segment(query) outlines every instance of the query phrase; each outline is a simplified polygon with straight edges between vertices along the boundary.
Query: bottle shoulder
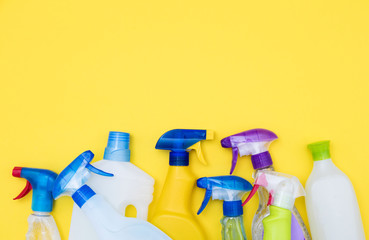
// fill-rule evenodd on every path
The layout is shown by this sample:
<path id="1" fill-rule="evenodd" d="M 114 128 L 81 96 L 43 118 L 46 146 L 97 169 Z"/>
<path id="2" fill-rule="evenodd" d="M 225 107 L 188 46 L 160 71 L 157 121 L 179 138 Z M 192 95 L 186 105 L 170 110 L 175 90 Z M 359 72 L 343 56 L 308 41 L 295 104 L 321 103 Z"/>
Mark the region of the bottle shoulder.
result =
<path id="1" fill-rule="evenodd" d="M 122 179 L 131 179 L 141 183 L 154 184 L 154 178 L 152 177 L 147 173 L 135 165 L 130 162 L 123 162 L 107 160 L 103 159 L 92 164 L 94 165 L 94 166 L 104 171 L 115 174 L 114 175 L 114 176 Z"/>
<path id="2" fill-rule="evenodd" d="M 334 194 L 333 193 L 345 192 L 347 193 L 354 192 L 353 186 L 350 180 L 344 173 L 340 171 L 335 171 L 324 174 L 311 174 L 306 182 L 306 186 L 307 198 L 312 194 L 319 195 Z"/>
<path id="3" fill-rule="evenodd" d="M 313 169 L 307 181 L 307 185 L 312 184 L 317 181 L 321 182 L 333 180 L 333 179 L 341 181 L 349 181 L 349 180 L 345 173 L 340 170 L 331 160 L 322 160 L 324 161 L 320 161 L 314 162 L 314 164 Z"/>

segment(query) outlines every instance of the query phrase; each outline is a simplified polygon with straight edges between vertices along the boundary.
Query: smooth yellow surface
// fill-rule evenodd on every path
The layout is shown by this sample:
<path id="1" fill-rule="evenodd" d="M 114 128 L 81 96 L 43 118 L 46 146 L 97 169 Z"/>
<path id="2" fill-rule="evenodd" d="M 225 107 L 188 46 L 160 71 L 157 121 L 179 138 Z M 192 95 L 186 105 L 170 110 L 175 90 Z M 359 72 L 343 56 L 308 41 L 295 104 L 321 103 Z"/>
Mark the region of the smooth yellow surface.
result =
<path id="1" fill-rule="evenodd" d="M 109 130 L 132 132 L 132 162 L 156 178 L 157 190 L 151 210 L 155 207 L 168 167 L 168 152 L 154 149 L 157 139 L 166 131 L 175 128 L 203 128 L 215 130 L 215 139 L 202 144 L 208 167 L 195 160 L 190 163 L 192 171 L 198 177 L 228 174 L 231 166 L 231 150 L 221 148 L 219 141 L 225 136 L 256 127 L 262 127 L 275 131 L 280 138 L 270 146 L 276 170 L 296 175 L 304 185 L 314 164 L 306 144 L 320 140 L 330 139 L 332 156 L 336 165 L 350 177 L 356 190 L 366 231 L 369 235 L 369 90 L 369 2 L 365 0 L 351 0 L 209 1 L 179 0 L 135 1 L 36 0 L 32 1 L 1 0 L 0 5 L 0 93 L 1 111 L 0 138 L 1 166 L 0 171 L 1 195 L 0 239 L 23 239 L 27 228 L 27 218 L 31 211 L 31 196 L 17 201 L 11 200 L 25 187 L 25 181 L 11 177 L 12 166 L 21 166 L 46 168 L 59 172 L 81 152 L 90 148 L 96 155 L 96 160 L 102 158 Z M 212 201 L 207 208 L 198 218 L 211 239 L 220 239 L 222 208 L 221 201 Z M 56 202 L 54 215 L 63 239 L 67 239 L 72 208 L 72 199 L 65 197 Z M 235 174 L 252 181 L 252 167 L 249 157 L 243 157 L 236 166 Z M 247 234 L 250 240 L 251 220 L 258 204 L 255 197 L 245 210 L 245 223 Z M 201 205 L 204 189 L 195 189 L 192 201 L 194 214 Z M 296 203 L 303 217 L 307 221 L 303 197 Z M 191 158 L 196 159 L 196 154 L 191 152 Z"/>
<path id="2" fill-rule="evenodd" d="M 189 167 L 183 166 L 170 166 L 166 178 L 164 185 L 156 206 L 153 212 L 153 216 L 148 220 L 167 234 L 171 239 L 182 240 L 194 239 L 201 240 L 206 240 L 207 238 L 204 230 L 200 224 L 195 214 L 191 213 L 191 195 L 196 182 L 196 178 Z"/>

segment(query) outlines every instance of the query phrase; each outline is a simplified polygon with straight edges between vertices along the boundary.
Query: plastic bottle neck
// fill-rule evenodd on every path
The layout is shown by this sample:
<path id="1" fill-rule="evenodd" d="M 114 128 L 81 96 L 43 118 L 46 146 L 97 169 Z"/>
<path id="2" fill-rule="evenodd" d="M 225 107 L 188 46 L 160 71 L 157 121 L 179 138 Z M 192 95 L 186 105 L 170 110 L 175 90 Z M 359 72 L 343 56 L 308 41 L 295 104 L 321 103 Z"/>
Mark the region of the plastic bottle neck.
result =
<path id="1" fill-rule="evenodd" d="M 337 168 L 331 159 L 323 159 L 325 160 L 314 161 L 313 168 L 314 169 L 315 169 L 319 171 L 323 171 L 334 168 Z"/>
<path id="2" fill-rule="evenodd" d="M 258 171 L 262 170 L 275 171 L 275 170 L 273 165 L 269 166 L 268 166 L 264 168 L 259 169 L 255 169 L 255 175 Z"/>
<path id="3" fill-rule="evenodd" d="M 321 164 L 319 163 L 326 164 L 333 164 L 333 162 L 331 158 L 327 158 L 329 159 L 326 159 L 314 161 L 314 165 L 317 164 Z"/>
<path id="4" fill-rule="evenodd" d="M 104 157 L 103 158 L 104 160 L 113 161 L 126 162 L 130 162 L 130 150 L 121 150 L 120 153 L 117 153 L 113 154 L 109 153 L 107 154 L 105 149 Z"/>
<path id="5" fill-rule="evenodd" d="M 44 217 L 45 216 L 49 216 L 50 214 L 50 212 L 44 212 L 34 211 L 32 214 L 36 216 Z"/>

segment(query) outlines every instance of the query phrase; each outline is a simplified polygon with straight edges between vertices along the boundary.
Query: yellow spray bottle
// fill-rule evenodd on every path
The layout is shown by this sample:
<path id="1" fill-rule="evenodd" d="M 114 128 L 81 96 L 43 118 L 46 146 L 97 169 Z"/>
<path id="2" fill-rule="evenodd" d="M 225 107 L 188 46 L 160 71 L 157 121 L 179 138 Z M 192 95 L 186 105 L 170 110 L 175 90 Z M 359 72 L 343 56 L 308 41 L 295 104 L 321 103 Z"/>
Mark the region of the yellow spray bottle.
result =
<path id="1" fill-rule="evenodd" d="M 206 165 L 201 149 L 201 140 L 213 139 L 213 132 L 205 130 L 175 129 L 164 133 L 156 144 L 155 149 L 170 150 L 170 155 L 169 168 L 160 198 L 153 216 L 150 222 L 162 230 L 173 239 L 178 240 L 206 240 L 205 234 L 191 210 L 191 203 L 190 201 L 196 178 L 192 173 L 189 167 L 189 150 L 195 150 L 200 161 Z"/>

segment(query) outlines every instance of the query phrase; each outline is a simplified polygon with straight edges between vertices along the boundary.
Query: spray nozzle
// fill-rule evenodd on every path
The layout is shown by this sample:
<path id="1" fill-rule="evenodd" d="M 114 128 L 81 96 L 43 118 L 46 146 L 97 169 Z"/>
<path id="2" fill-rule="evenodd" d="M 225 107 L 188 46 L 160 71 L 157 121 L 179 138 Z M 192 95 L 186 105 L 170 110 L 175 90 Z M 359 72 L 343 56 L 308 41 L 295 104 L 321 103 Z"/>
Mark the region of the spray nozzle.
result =
<path id="1" fill-rule="evenodd" d="M 57 174 L 49 170 L 43 169 L 30 168 L 18 167 L 14 167 L 12 174 L 14 177 L 23 178 L 27 180 L 26 186 L 18 196 L 13 199 L 15 200 L 20 199 L 24 197 L 33 189 L 32 203 L 32 210 L 42 212 L 52 212 L 53 203 L 52 190 L 56 177 L 57 179 Z"/>
<path id="2" fill-rule="evenodd" d="M 242 203 L 241 199 L 244 194 L 252 189 L 252 185 L 246 180 L 240 177 L 234 176 L 219 176 L 215 177 L 204 177 L 197 180 L 197 186 L 200 188 L 205 188 L 206 190 L 204 199 L 200 208 L 197 214 L 199 214 L 204 210 L 211 198 L 214 200 L 218 199 L 224 201 L 223 210 L 225 216 L 235 216 L 242 215 Z"/>
<path id="3" fill-rule="evenodd" d="M 201 147 L 201 141 L 213 139 L 214 131 L 206 130 L 178 129 L 175 129 L 167 132 L 161 136 L 156 145 L 155 149 L 170 150 L 170 165 L 175 166 L 188 166 L 189 162 L 189 157 L 188 150 L 195 150 L 199 161 L 205 165 L 207 164 L 203 155 Z"/>
<path id="4" fill-rule="evenodd" d="M 243 204 L 244 205 L 251 199 L 256 192 L 260 185 L 261 186 L 265 187 L 269 193 L 269 200 L 268 205 L 276 206 L 290 210 L 292 209 L 296 198 L 301 196 L 305 196 L 305 192 L 303 187 L 297 177 L 290 175 L 282 173 L 272 171 L 264 170 L 260 170 L 256 173 L 254 187 L 253 189 Z"/>
<path id="5" fill-rule="evenodd" d="M 79 155 L 76 159 L 69 164 L 59 175 L 55 181 L 53 191 L 53 195 L 54 199 L 58 198 L 65 195 L 70 196 L 83 185 L 86 183 L 90 176 L 90 172 L 100 175 L 110 177 L 114 176 L 114 175 L 101 170 L 97 168 L 90 164 L 94 156 L 94 154 L 89 150 Z"/>
<path id="6" fill-rule="evenodd" d="M 238 158 L 239 153 L 240 157 L 248 155 L 252 155 L 251 159 L 254 169 L 259 169 L 267 167 L 273 164 L 271 157 L 268 151 L 270 143 L 278 138 L 276 134 L 268 130 L 264 129 L 253 129 L 229 136 L 221 140 L 222 147 L 227 148 L 232 148 L 232 165 L 230 173 L 232 174 L 235 168 Z"/>

